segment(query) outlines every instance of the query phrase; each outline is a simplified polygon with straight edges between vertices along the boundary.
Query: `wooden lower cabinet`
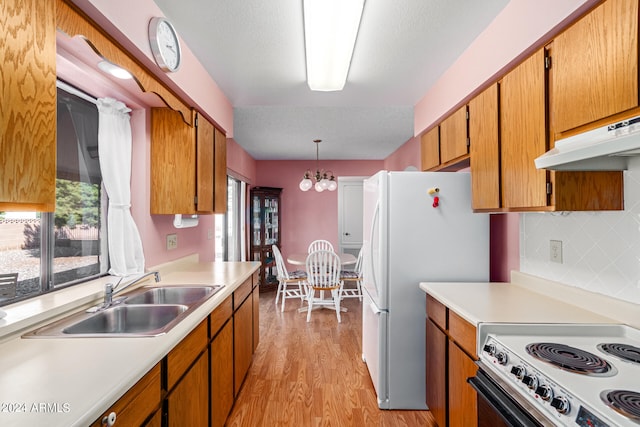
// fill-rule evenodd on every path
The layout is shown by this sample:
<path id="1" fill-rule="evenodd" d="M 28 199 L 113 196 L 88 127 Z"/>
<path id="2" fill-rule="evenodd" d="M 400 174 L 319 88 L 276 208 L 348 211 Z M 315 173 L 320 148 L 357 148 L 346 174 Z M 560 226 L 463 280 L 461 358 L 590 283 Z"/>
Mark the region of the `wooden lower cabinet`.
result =
<path id="1" fill-rule="evenodd" d="M 426 403 L 433 415 L 438 427 L 477 427 L 477 396 L 475 391 L 467 382 L 468 378 L 475 376 L 477 367 L 474 361 L 476 340 L 476 327 L 472 325 L 432 297 L 427 294 L 426 355 Z"/>
<path id="2" fill-rule="evenodd" d="M 447 336 L 429 319 L 427 319 L 426 330 L 426 346 L 427 350 L 426 369 L 426 399 L 428 407 L 435 419 L 437 425 L 443 427 L 447 425 L 447 379 L 446 375 L 447 365 Z"/>
<path id="3" fill-rule="evenodd" d="M 475 376 L 477 367 L 472 359 L 453 342 L 449 340 L 448 345 L 448 381 L 449 427 L 473 427 L 477 426 L 477 398 L 475 390 L 467 383 L 467 378 Z"/>
<path id="4" fill-rule="evenodd" d="M 234 388 L 233 383 L 234 379 L 233 362 L 233 325 L 232 321 L 228 321 L 225 325 L 210 343 L 210 379 L 211 383 L 210 398 L 211 427 L 220 427 L 224 425 L 227 418 L 233 405 L 234 399 Z"/>
<path id="5" fill-rule="evenodd" d="M 123 396 L 110 408 L 91 425 L 94 427 L 99 427 L 103 426 L 103 419 L 111 414 L 115 415 L 115 426 L 132 426 L 153 425 L 152 421 L 161 413 L 160 409 L 161 399 L 161 371 L 160 364 L 157 364 Z M 151 420 L 148 425 L 144 423 L 157 409 L 157 414 Z"/>
<path id="6" fill-rule="evenodd" d="M 170 393 L 167 398 L 168 427 L 197 426 L 204 426 L 208 425 L 209 410 L 209 399 L 208 394 L 209 390 L 208 355 L 208 349 L 198 357 L 195 363 L 187 372 L 174 389 Z"/>
<path id="7" fill-rule="evenodd" d="M 252 296 L 253 324 L 253 351 L 254 353 L 259 343 L 259 285 L 259 277 L 255 274 L 253 283 L 254 285 Z"/>
<path id="8" fill-rule="evenodd" d="M 233 317 L 234 349 L 234 396 L 237 396 L 252 361 L 253 353 L 253 300 L 250 294 L 240 305 L 236 310 Z"/>

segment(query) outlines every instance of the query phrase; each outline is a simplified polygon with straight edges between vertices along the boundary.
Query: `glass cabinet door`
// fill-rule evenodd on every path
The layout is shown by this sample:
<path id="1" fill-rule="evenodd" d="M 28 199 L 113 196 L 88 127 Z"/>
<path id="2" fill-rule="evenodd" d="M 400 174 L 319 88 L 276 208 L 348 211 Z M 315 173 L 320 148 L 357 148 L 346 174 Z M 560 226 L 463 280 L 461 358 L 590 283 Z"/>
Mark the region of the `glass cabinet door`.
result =
<path id="1" fill-rule="evenodd" d="M 277 286 L 277 281 L 275 263 L 272 250 L 272 245 L 280 246 L 280 227 L 279 214 L 280 194 L 282 189 L 278 188 L 262 187 L 255 187 L 251 189 L 251 204 L 248 221 L 251 232 L 251 238 L 250 259 L 261 262 L 260 277 L 260 286 L 271 285 Z"/>

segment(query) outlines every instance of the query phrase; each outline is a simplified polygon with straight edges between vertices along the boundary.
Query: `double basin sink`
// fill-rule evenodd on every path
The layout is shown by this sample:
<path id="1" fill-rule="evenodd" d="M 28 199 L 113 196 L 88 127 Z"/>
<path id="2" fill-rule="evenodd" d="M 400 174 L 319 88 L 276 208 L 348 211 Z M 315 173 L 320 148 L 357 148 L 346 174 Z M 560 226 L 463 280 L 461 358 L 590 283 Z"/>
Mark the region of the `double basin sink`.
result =
<path id="1" fill-rule="evenodd" d="M 74 314 L 23 335 L 24 338 L 47 338 L 56 337 L 61 338 L 84 337 L 146 337 L 162 335 L 175 326 L 190 313 L 220 290 L 222 286 L 179 285 L 181 286 L 148 286 L 137 289 L 118 299 L 109 307 L 93 312 L 83 312 Z"/>

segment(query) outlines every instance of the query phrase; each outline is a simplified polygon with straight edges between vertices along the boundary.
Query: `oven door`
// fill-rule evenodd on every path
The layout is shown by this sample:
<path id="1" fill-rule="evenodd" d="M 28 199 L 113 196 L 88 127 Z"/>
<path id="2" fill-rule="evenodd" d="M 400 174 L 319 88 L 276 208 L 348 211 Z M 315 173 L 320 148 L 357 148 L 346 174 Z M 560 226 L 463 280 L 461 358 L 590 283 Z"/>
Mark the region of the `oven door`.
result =
<path id="1" fill-rule="evenodd" d="M 533 408 L 523 408 L 528 405 L 525 401 L 524 404 L 517 402 L 497 383 L 501 381 L 489 376 L 489 374 L 481 368 L 477 371 L 476 376 L 468 379 L 469 384 L 477 391 L 478 417 L 478 427 L 528 427 L 553 426 L 554 424 L 550 422 L 545 422 L 545 418 L 538 411 Z"/>

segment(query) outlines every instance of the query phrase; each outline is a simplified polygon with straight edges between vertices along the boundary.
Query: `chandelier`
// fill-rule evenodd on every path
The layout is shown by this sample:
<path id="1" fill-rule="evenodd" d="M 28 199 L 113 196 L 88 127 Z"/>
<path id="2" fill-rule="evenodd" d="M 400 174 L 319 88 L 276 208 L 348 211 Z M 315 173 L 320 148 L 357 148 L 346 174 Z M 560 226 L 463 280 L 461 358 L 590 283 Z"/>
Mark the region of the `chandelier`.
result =
<path id="1" fill-rule="evenodd" d="M 313 141 L 316 145 L 316 170 L 314 175 L 310 169 L 305 172 L 304 176 L 299 185 L 299 188 L 303 191 L 307 191 L 313 187 L 314 187 L 317 192 L 321 192 L 325 190 L 334 191 L 336 190 L 337 186 L 334 175 L 331 171 L 318 168 L 319 158 L 319 148 L 320 138 Z M 312 179 L 315 179 L 315 185 Z"/>

